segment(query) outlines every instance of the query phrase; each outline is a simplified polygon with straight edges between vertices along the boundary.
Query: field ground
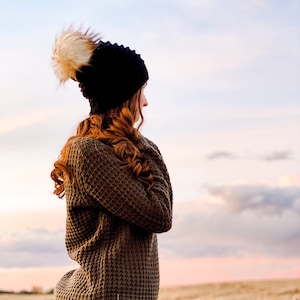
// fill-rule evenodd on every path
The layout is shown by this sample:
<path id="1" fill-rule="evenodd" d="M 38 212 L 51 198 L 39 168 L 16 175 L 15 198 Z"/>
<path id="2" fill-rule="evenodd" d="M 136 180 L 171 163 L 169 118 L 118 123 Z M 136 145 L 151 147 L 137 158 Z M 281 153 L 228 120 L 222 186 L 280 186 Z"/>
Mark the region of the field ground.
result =
<path id="1" fill-rule="evenodd" d="M 296 280 L 278 280 L 254 281 L 236 282 L 226 283 L 206 284 L 195 286 L 165 288 L 161 290 L 160 296 L 159 300 L 233 300 L 300 300 L 300 279 Z"/>
<path id="2" fill-rule="evenodd" d="M 206 284 L 191 286 L 182 286 L 165 288 L 161 288 L 159 300 L 300 300 L 300 279 L 296 279 L 294 280 L 276 280 L 254 281 Z M 53 295 L 0 295 L 0 300 L 54 300 Z"/>

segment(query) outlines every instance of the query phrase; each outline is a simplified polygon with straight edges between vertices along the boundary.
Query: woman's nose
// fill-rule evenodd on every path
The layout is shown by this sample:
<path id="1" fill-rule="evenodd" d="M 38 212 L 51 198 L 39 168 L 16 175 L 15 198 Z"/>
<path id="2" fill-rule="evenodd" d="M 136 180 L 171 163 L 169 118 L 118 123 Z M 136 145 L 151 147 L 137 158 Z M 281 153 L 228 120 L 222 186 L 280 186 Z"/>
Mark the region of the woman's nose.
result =
<path id="1" fill-rule="evenodd" d="M 145 106 L 143 107 L 148 106 L 148 102 L 146 97 L 144 97 L 144 101 L 143 106 Z"/>

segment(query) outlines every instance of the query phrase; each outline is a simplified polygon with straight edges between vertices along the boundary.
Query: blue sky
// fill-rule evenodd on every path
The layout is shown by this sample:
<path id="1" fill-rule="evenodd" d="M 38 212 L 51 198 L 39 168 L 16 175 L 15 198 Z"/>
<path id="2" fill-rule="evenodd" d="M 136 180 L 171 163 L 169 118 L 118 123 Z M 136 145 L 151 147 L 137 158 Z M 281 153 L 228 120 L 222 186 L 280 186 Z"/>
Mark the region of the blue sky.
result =
<path id="1" fill-rule="evenodd" d="M 166 279 L 167 275 L 175 271 L 165 262 L 173 261 L 173 268 L 180 259 L 198 270 L 209 261 L 212 272 L 206 280 L 224 280 L 250 278 L 300 276 L 300 258 L 297 250 L 300 246 L 300 84 L 300 2 L 295 0 L 278 1 L 274 0 L 221 0 L 203 1 L 199 0 L 131 1 L 67 1 L 10 1 L 2 5 L 0 13 L 1 67 L 0 135 L 1 139 L 0 266 L 0 288 L 16 287 L 8 273 L 16 277 L 26 271 L 32 281 L 38 281 L 41 273 L 53 267 L 53 277 L 40 285 L 53 286 L 62 269 L 72 264 L 64 251 L 64 202 L 51 195 L 53 187 L 49 174 L 62 146 L 81 120 L 87 116 L 90 108 L 73 81 L 59 87 L 51 66 L 51 52 L 55 36 L 71 24 L 90 28 L 107 40 L 130 46 L 143 56 L 149 70 L 150 78 L 146 92 L 149 104 L 145 111 L 146 120 L 142 132 L 159 145 L 168 166 L 174 189 L 174 224 L 172 232 L 160 236 L 160 251 L 162 259 L 162 281 L 169 284 L 178 283 Z M 231 258 L 241 262 L 241 267 L 218 274 L 217 262 L 231 263 Z M 194 271 L 194 278 L 184 283 L 201 282 L 205 280 L 201 271 Z M 31 283 L 19 282 L 20 289 Z"/>

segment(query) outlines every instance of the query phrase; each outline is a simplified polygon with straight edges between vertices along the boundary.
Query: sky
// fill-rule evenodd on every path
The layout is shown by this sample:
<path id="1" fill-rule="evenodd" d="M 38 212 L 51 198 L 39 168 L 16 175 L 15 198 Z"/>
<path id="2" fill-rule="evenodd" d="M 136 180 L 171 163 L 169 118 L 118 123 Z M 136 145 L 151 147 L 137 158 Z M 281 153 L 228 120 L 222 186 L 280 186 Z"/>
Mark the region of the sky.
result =
<path id="1" fill-rule="evenodd" d="M 161 286 L 240 280 L 300 278 L 300 45 L 300 0 L 144 0 L 61 1 L 13 0 L 1 5 L 0 16 L 0 80 L 1 84 L 0 119 L 0 189 L 0 289 L 19 290 L 39 286 L 46 290 L 52 288 L 64 273 L 78 266 L 67 255 L 64 244 L 65 202 L 52 195 L 53 187 L 49 174 L 67 138 L 75 132 L 78 123 L 89 114 L 89 106 L 74 82 L 59 85 L 52 68 L 51 57 L 55 36 L 70 25 L 87 28 L 100 34 L 104 40 L 126 45 L 140 53 L 145 61 L 150 75 L 146 95 L 149 105 L 144 111 L 145 119 L 141 132 L 159 146 L 169 170 L 174 192 L 174 217 L 172 230 L 159 236 Z"/>

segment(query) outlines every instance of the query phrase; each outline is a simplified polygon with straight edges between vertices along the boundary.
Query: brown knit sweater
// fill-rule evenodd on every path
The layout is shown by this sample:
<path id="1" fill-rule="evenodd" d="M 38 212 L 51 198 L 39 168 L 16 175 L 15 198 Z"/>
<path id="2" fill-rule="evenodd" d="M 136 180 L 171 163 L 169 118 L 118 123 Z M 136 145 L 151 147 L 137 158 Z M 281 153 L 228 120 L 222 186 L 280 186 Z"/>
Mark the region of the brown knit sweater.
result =
<path id="1" fill-rule="evenodd" d="M 152 300 L 157 299 L 159 286 L 159 271 L 157 241 L 156 233 L 168 231 L 171 227 L 172 221 L 172 190 L 167 170 L 157 146 L 141 135 L 138 147 L 143 153 L 151 169 L 154 179 L 154 184 L 150 191 L 146 190 L 142 183 L 135 179 L 131 170 L 121 168 L 122 162 L 112 154 L 111 147 L 98 140 L 87 138 L 78 138 L 72 143 L 67 164 L 75 180 L 73 184 L 68 184 L 65 188 L 67 207 L 66 234 L 66 245 L 69 256 L 78 263 L 80 267 L 65 274 L 56 286 L 55 293 L 56 299 L 67 299 L 144 300 Z"/>

